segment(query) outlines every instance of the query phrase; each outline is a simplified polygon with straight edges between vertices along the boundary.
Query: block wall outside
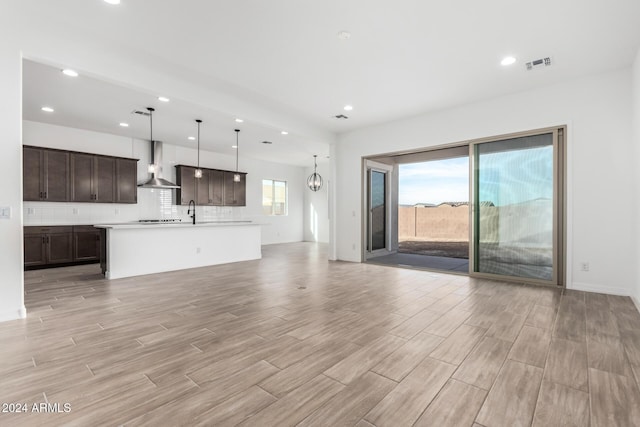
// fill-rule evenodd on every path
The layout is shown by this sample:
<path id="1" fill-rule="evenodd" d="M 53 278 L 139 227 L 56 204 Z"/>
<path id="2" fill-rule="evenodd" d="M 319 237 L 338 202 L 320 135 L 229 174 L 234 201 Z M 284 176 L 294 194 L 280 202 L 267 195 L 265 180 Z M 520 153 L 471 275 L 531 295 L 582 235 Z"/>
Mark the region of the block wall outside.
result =
<path id="1" fill-rule="evenodd" d="M 524 203 L 499 207 L 493 206 L 481 206 L 480 237 L 480 243 L 499 243 L 503 245 L 530 247 L 550 247 L 552 240 L 552 219 L 553 208 L 551 200 L 531 200 Z M 443 205 L 436 207 L 399 207 L 399 240 L 450 241 L 468 241 L 469 231 L 469 207 L 465 205 L 454 207 L 447 205 Z"/>
<path id="2" fill-rule="evenodd" d="M 469 210 L 467 205 L 463 206 L 453 207 L 449 205 L 443 205 L 436 207 L 399 207 L 399 224 L 398 224 L 400 240 L 413 239 L 432 241 L 468 241 L 469 231 L 469 226 L 468 222 Z"/>

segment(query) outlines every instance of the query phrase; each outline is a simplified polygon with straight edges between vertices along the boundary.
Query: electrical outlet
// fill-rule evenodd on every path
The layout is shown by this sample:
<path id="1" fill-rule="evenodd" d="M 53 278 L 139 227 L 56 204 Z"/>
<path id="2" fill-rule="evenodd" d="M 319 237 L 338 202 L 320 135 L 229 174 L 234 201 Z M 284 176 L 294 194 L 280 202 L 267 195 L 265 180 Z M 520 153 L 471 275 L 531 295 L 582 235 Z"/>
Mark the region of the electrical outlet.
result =
<path id="1" fill-rule="evenodd" d="M 356 245 L 354 244 L 352 244 L 352 250 L 356 250 Z"/>
<path id="2" fill-rule="evenodd" d="M 114 211 L 115 215 L 119 215 L 120 211 L 117 207 Z"/>
<path id="3" fill-rule="evenodd" d="M 196 248 L 196 253 L 199 254 L 201 253 L 201 248 L 199 247 Z"/>
<path id="4" fill-rule="evenodd" d="M 590 268 L 589 262 L 581 262 L 580 267 L 581 265 L 581 271 L 583 271 L 588 272 Z"/>
<path id="5" fill-rule="evenodd" d="M 74 215 L 78 215 L 79 213 L 79 209 L 77 208 L 73 208 L 73 213 Z"/>

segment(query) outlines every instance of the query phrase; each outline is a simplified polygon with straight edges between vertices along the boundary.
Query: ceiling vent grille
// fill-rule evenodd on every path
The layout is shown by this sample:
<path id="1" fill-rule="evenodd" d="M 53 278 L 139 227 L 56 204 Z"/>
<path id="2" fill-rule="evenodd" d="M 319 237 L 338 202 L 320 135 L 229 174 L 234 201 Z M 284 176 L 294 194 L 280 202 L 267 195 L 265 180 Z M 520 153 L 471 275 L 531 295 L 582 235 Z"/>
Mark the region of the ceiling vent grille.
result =
<path id="1" fill-rule="evenodd" d="M 526 63 L 526 67 L 528 71 L 534 70 L 537 69 L 541 69 L 549 66 L 552 64 L 551 59 L 550 57 L 544 57 L 546 58 L 537 59 Z"/>
<path id="2" fill-rule="evenodd" d="M 146 117 L 150 116 L 150 113 L 148 112 L 143 111 L 139 110 L 134 110 L 130 113 L 136 115 L 138 115 L 146 116 Z"/>
<path id="3" fill-rule="evenodd" d="M 343 114 L 339 114 L 334 116 L 335 118 L 340 120 L 344 120 L 348 119 L 348 116 L 347 116 Z"/>

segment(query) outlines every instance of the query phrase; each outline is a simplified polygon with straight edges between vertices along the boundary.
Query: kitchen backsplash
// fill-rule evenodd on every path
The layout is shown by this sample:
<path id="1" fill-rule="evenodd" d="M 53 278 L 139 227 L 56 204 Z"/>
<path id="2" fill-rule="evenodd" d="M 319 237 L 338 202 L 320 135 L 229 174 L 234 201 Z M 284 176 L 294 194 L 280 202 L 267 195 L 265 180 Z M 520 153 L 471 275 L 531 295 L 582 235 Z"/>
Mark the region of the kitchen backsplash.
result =
<path id="1" fill-rule="evenodd" d="M 138 204 L 65 203 L 43 202 L 24 202 L 24 209 L 23 213 L 25 226 L 48 225 L 75 225 L 132 222 L 145 219 L 175 219 L 179 218 L 186 222 L 191 220 L 187 214 L 188 206 L 173 206 L 173 190 L 145 189 L 140 188 L 138 192 Z M 196 211 L 196 216 L 199 221 L 232 220 L 247 219 L 243 215 L 245 207 L 231 207 L 197 206 Z"/>

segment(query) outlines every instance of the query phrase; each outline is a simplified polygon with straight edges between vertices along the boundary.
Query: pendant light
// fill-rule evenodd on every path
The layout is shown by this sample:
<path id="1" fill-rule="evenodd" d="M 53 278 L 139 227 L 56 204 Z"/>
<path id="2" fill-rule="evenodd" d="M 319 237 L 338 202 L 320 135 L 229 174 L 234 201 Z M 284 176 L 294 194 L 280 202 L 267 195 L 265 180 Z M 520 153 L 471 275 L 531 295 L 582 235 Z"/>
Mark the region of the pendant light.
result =
<path id="1" fill-rule="evenodd" d="M 307 184 L 310 190 L 315 192 L 319 191 L 322 187 L 323 183 L 323 179 L 322 178 L 317 172 L 317 155 L 314 155 L 314 173 L 309 176 L 307 180 Z"/>
<path id="2" fill-rule="evenodd" d="M 203 174 L 202 169 L 200 169 L 200 126 L 202 122 L 202 120 L 198 119 L 196 119 L 197 127 L 197 167 L 195 170 L 195 178 L 202 178 Z"/>
<path id="3" fill-rule="evenodd" d="M 235 129 L 236 135 L 236 171 L 233 178 L 234 182 L 240 182 L 241 180 L 241 176 L 239 172 L 238 166 L 239 146 L 239 135 L 240 129 Z"/>
<path id="4" fill-rule="evenodd" d="M 148 166 L 148 173 L 153 174 L 156 172 L 156 166 L 154 161 L 153 150 L 153 146 L 154 142 L 153 137 L 153 120 L 152 116 L 155 109 L 151 107 L 148 107 L 147 109 L 149 113 L 150 125 L 150 140 L 152 148 L 152 157 L 151 162 Z"/>

